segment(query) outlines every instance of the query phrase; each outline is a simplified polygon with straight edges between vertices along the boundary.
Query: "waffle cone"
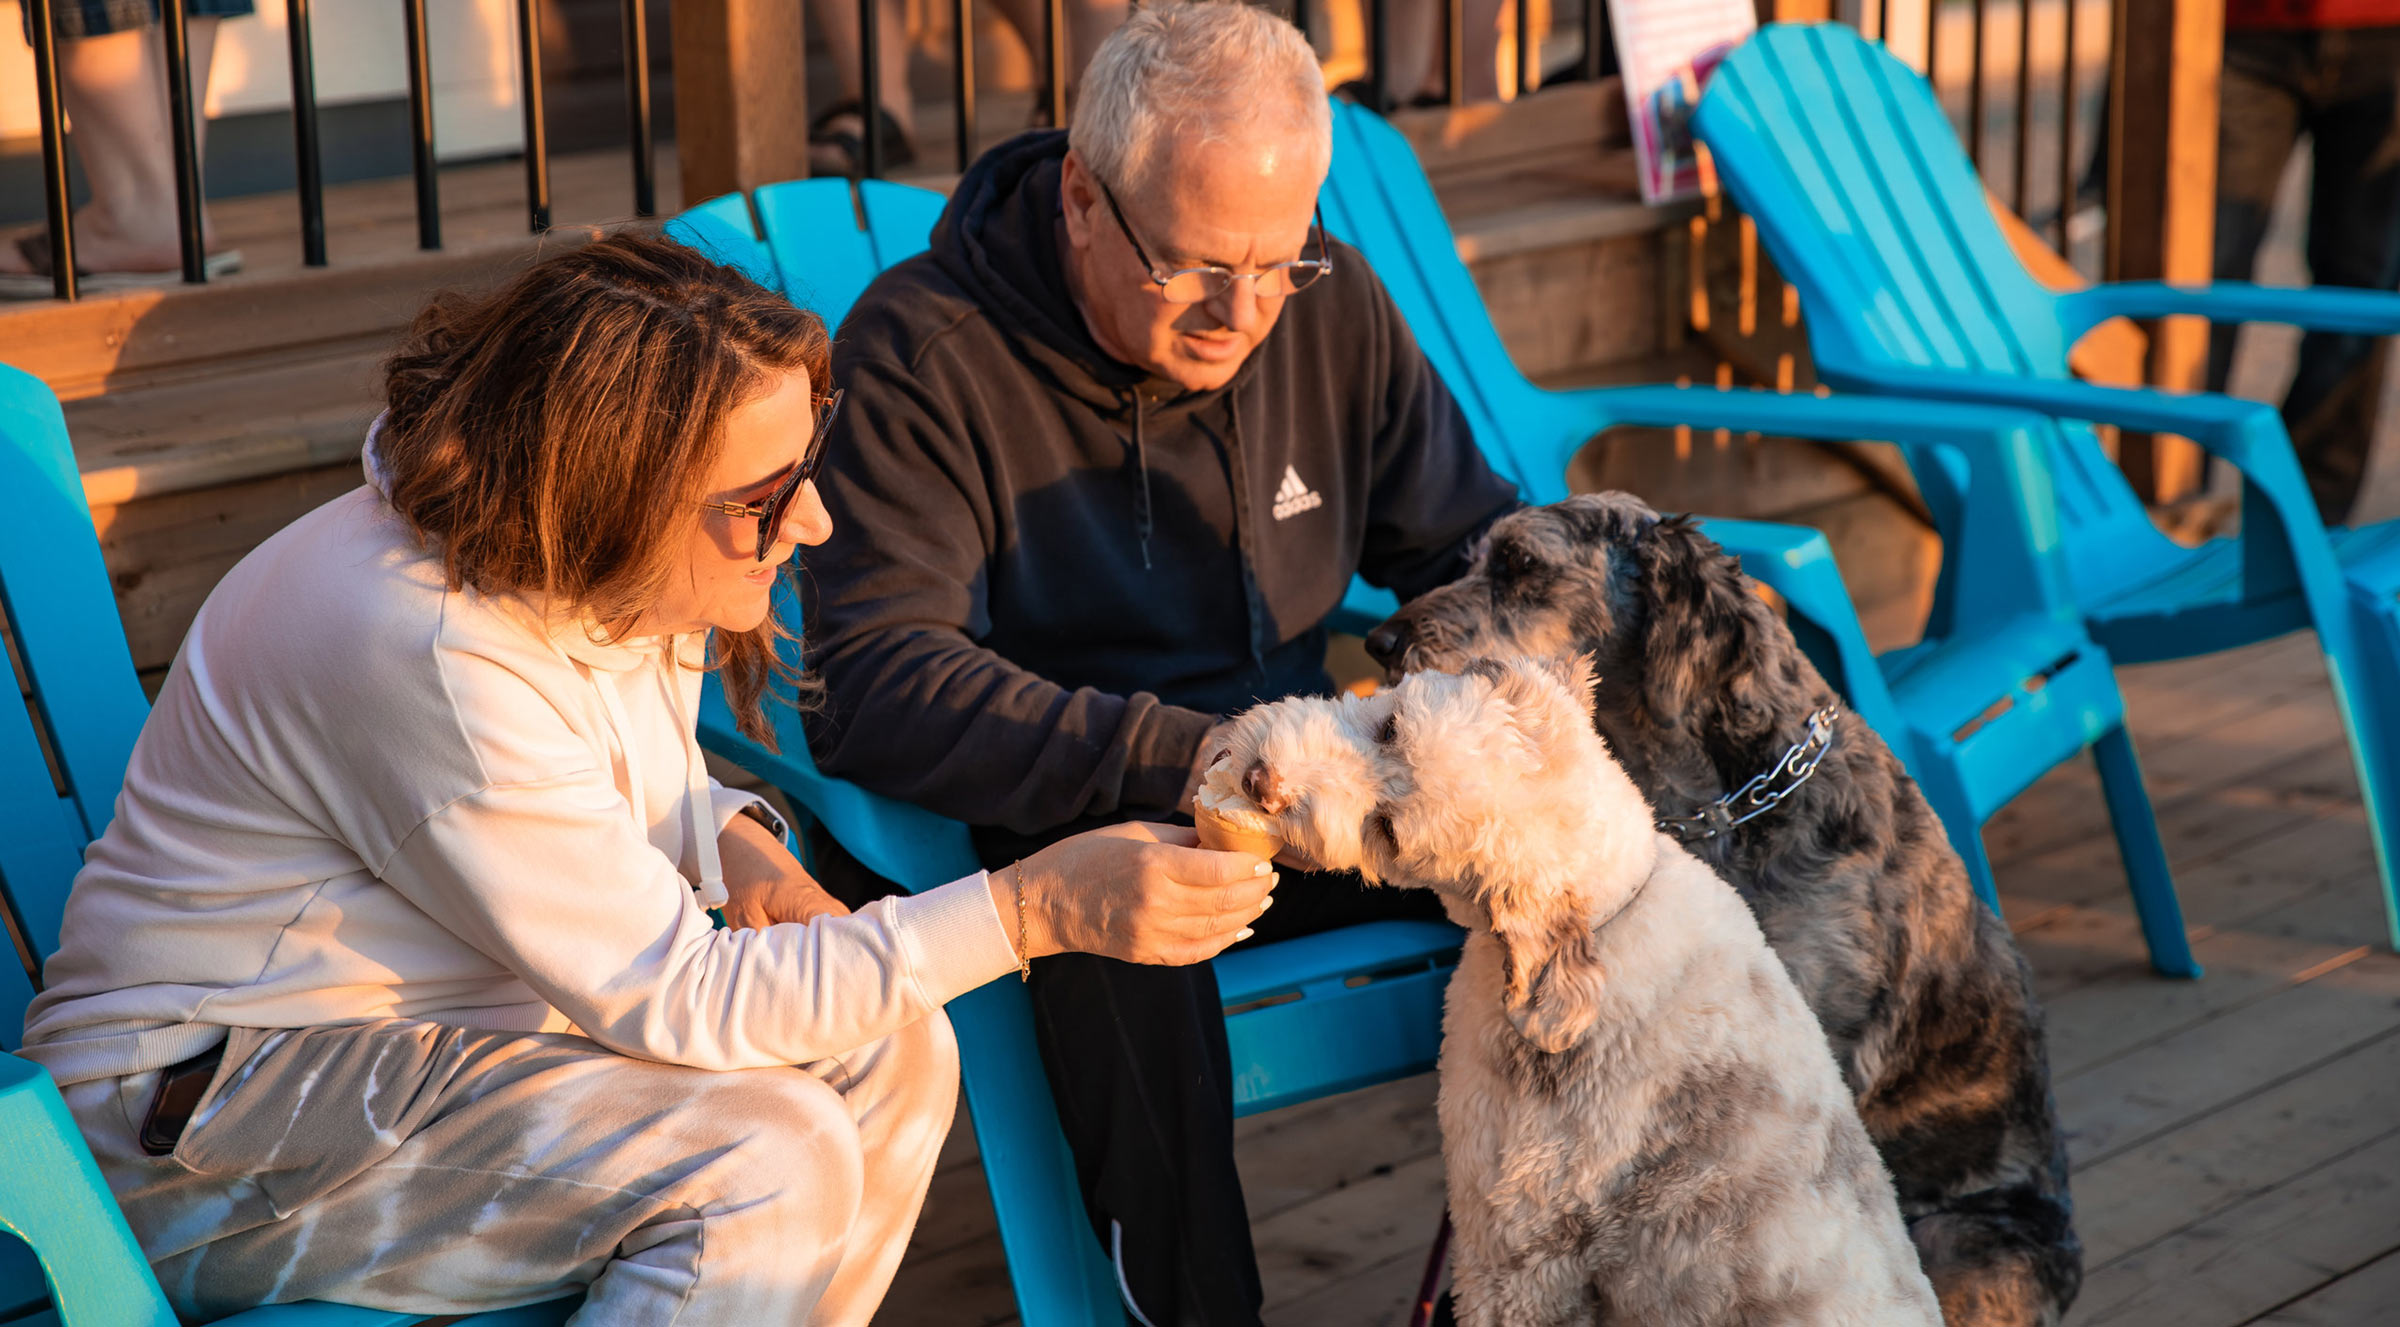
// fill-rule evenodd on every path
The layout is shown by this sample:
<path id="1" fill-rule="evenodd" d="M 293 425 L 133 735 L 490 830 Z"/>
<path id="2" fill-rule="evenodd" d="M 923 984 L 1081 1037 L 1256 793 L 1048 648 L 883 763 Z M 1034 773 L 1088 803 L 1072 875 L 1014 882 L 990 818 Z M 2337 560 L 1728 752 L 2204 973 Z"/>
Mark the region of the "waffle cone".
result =
<path id="1" fill-rule="evenodd" d="M 1201 846 L 1212 850 L 1248 852 L 1263 859 L 1272 859 L 1282 847 L 1281 841 L 1274 836 L 1237 827 L 1220 818 L 1205 807 L 1195 813 L 1195 822 Z"/>

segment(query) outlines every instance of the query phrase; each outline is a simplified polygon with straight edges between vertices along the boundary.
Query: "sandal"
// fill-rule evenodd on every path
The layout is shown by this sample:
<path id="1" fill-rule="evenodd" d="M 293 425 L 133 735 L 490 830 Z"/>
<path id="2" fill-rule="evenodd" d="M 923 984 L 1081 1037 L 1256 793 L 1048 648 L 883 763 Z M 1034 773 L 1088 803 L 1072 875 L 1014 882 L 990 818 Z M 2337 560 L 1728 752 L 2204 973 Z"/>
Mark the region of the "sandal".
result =
<path id="1" fill-rule="evenodd" d="M 865 143 L 863 132 L 833 128 L 833 122 L 846 116 L 859 118 L 863 126 L 864 106 L 858 98 L 845 98 L 828 107 L 811 121 L 808 140 L 812 149 L 823 147 L 839 154 L 838 162 L 829 154 L 821 155 L 813 149 L 810 155 L 811 175 L 841 175 L 856 179 L 865 175 Z M 913 142 L 888 109 L 878 106 L 877 111 L 885 174 L 914 163 L 917 155 Z"/>
<path id="2" fill-rule="evenodd" d="M 46 299 L 55 296 L 50 238 L 46 227 L 18 235 L 13 244 L 31 270 L 25 273 L 0 273 L 0 299 Z M 151 272 L 97 272 L 77 264 L 78 294 L 166 287 L 183 283 L 180 268 Z M 211 280 L 241 271 L 244 257 L 239 250 L 222 250 L 204 258 L 204 272 Z"/>

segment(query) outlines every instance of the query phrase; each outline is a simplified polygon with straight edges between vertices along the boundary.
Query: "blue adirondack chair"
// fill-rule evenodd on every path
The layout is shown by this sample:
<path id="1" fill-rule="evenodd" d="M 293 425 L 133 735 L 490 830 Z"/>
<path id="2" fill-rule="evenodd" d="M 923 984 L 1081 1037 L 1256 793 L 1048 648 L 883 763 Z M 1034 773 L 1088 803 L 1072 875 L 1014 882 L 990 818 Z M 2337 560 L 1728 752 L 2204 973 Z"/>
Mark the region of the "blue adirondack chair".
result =
<path id="1" fill-rule="evenodd" d="M 1982 512 L 1951 546 L 1948 569 L 1958 587 L 1918 645 L 1877 658 L 1869 650 L 1821 535 L 1753 523 L 1710 522 L 1708 532 L 1793 605 L 1796 635 L 1856 710 L 1891 743 L 1924 789 L 1987 903 L 1999 907 L 1979 829 L 1995 811 L 2050 769 L 2089 745 L 2098 763 L 2120 851 L 2155 968 L 2168 975 L 2197 976 L 2107 654 L 2070 620 L 2044 477 L 2018 472 L 2019 457 L 1998 471 L 1974 471 L 1974 490 L 1994 505 L 2040 501 L 2039 509 Z M 1603 429 L 1626 423 L 1683 423 L 1833 440 L 1891 440 L 1943 455 L 1964 488 L 1981 452 L 1968 420 L 1795 397 L 1750 398 L 1686 393 L 1664 403 L 1603 389 L 1548 391 L 1529 381 L 1507 356 L 1414 153 L 1400 134 L 1366 109 L 1336 104 L 1333 165 L 1322 201 L 1329 228 L 1364 252 L 1463 409 L 1488 456 L 1535 503 L 1563 499 L 1569 458 Z M 2009 436 L 1987 419 L 1986 436 Z"/>
<path id="2" fill-rule="evenodd" d="M 2066 352 L 2085 331 L 2114 316 L 2194 315 L 2228 323 L 2260 321 L 2363 334 L 2400 334 L 2400 294 L 2340 290 L 2113 283 L 2060 294 L 2041 286 L 2022 268 L 1991 215 L 1979 179 L 1924 80 L 1888 53 L 1838 24 L 1768 26 L 1718 69 L 1695 119 L 1726 190 L 1752 218 L 1778 266 L 1800 291 L 1819 377 L 1843 390 L 2025 407 L 2062 420 L 2061 443 L 2051 449 L 2059 540 L 2090 632 L 2122 663 L 2209 654 L 2306 627 L 2316 630 L 2348 732 L 2379 862 L 2392 944 L 2400 945 L 2400 881 L 2393 860 L 2400 802 L 2400 524 L 2324 529 L 2274 409 L 2233 398 L 2102 387 L 2069 379 Z M 2242 534 L 2186 549 L 2160 535 L 2127 483 L 2101 452 L 2087 421 L 2182 435 L 2236 466 L 2244 477 Z M 1972 507 L 1941 458 L 1912 455 L 1912 470 L 1946 532 Z M 1941 612 L 1955 612 L 1956 593 L 1944 594 Z"/>
<path id="3" fill-rule="evenodd" d="M 1441 995 L 1461 941 L 1458 930 L 1442 923 L 1382 921 L 1228 954 L 1215 961 L 1233 1068 L 1236 1111 L 1247 1115 L 1428 1070 L 1438 1050 Z M 1020 983 L 1001 979 L 949 1005 L 961 1048 L 962 1077 L 1022 1320 L 1029 1327 L 1123 1321 L 1114 1269 L 1093 1237 L 1034 1039 L 1030 1003 Z M 702 204 L 670 223 L 669 233 L 777 288 L 837 324 L 874 274 L 924 248 L 944 199 L 929 191 L 872 180 L 853 188 L 841 179 L 785 182 Z M 825 776 L 814 767 L 797 714 L 775 710 L 779 751 L 769 752 L 739 734 L 712 678 L 701 715 L 702 743 L 782 790 L 867 867 L 907 889 L 922 890 L 979 870 L 964 825 Z M 798 604 L 786 601 L 785 621 L 799 621 Z"/>
<path id="4" fill-rule="evenodd" d="M 148 705 L 139 689 L 58 402 L 36 378 L 0 364 L 0 603 L 28 683 L 31 707 L 0 699 L 0 897 L 27 952 L 42 957 L 54 949 L 68 889 L 88 843 L 105 829 Z M 17 1238 L 0 1238 L 0 1321 L 72 1327 L 172 1327 L 176 1320 L 48 1074 L 30 1061 L 0 1052 L 0 1228 Z M 393 1327 L 425 1321 L 424 1315 L 315 1303 L 270 1306 L 220 1320 L 241 1327 Z M 16 1048 L 37 973 L 0 962 L 0 1048 Z M 577 1301 L 566 1300 L 452 1320 L 481 1327 L 545 1327 L 562 1321 Z"/>

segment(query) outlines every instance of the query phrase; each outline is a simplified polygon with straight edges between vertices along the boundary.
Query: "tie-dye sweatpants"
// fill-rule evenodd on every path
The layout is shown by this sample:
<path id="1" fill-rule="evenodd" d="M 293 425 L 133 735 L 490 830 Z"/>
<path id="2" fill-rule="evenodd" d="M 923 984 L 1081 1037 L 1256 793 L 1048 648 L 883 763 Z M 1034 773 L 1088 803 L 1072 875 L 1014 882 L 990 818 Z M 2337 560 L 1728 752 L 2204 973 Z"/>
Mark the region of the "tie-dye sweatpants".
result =
<path id="1" fill-rule="evenodd" d="M 411 1019 L 293 1030 L 233 1030 L 221 1068 L 171 1157 L 147 1157 L 136 1139 L 157 1073 L 73 1084 L 64 1095 L 177 1312 L 200 1321 L 263 1303 L 317 1298 L 424 1313 L 454 1313 L 532 1303 L 588 1286 L 576 1324 L 865 1324 L 885 1292 L 913 1228 L 956 1104 L 957 1048 L 940 1013 L 857 1051 L 802 1067 L 713 1072 L 625 1058 L 579 1036 L 482 1031 Z"/>

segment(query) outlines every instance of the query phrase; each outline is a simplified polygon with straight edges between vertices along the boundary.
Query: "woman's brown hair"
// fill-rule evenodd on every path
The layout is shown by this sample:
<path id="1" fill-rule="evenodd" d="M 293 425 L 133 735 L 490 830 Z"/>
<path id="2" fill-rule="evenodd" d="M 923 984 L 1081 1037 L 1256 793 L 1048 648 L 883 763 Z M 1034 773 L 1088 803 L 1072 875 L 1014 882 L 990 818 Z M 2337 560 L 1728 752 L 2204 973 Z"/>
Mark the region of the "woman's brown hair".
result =
<path id="1" fill-rule="evenodd" d="M 744 275 L 660 234 L 626 231 L 544 258 L 494 294 L 437 297 L 417 319 L 406 343 L 386 364 L 386 412 L 375 450 L 392 505 L 444 563 L 450 584 L 489 595 L 518 594 L 577 609 L 610 638 L 624 638 L 667 586 L 733 410 L 789 369 L 804 369 L 819 396 L 829 390 L 829 339 L 820 319 Z M 744 734 L 773 746 L 762 702 L 775 679 L 799 680 L 775 649 L 789 635 L 772 616 L 753 632 L 717 633 L 711 659 Z"/>

